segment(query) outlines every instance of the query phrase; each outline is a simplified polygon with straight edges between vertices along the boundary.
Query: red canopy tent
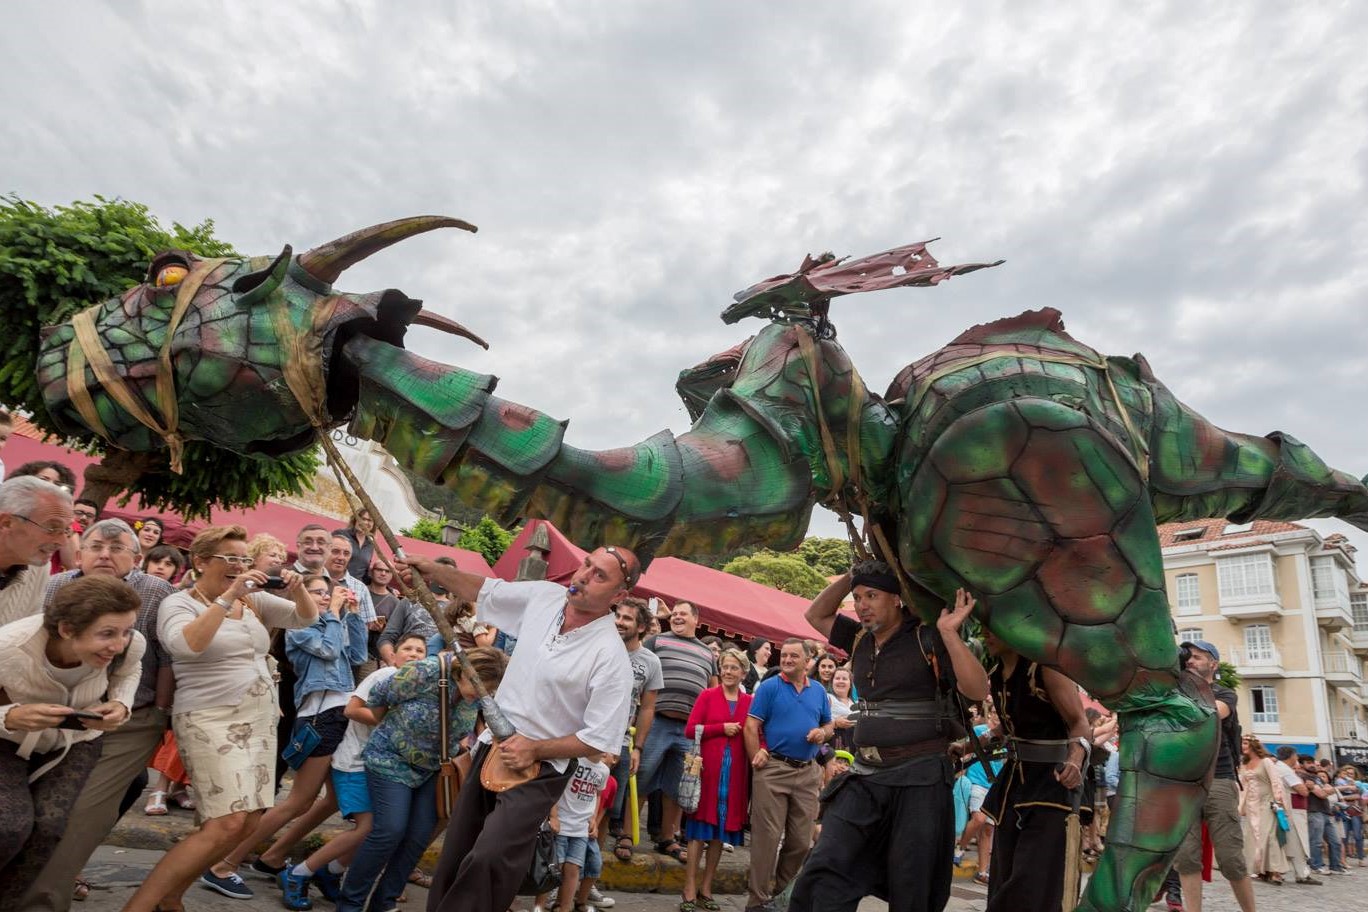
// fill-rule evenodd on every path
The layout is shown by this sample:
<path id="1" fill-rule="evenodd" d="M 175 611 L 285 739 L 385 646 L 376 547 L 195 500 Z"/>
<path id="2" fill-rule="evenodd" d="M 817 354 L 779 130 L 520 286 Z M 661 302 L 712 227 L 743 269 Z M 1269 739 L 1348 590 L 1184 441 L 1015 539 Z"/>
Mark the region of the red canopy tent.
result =
<path id="1" fill-rule="evenodd" d="M 164 539 L 169 543 L 186 549 L 195 535 L 208 525 L 241 524 L 252 534 L 267 533 L 280 539 L 292 550 L 299 529 L 312 522 L 332 529 L 344 524 L 331 517 L 280 504 L 268 502 L 247 510 L 212 509 L 209 522 L 199 521 L 187 522 L 175 514 L 146 510 L 135 497 L 126 507 L 109 504 L 101 515 L 131 521 L 152 516 L 163 522 Z M 2 452 L 7 469 L 11 470 L 26 462 L 39 460 L 59 462 L 72 470 L 80 479 L 86 467 L 96 460 L 86 454 L 30 437 L 31 427 L 20 424 Z M 407 553 L 431 557 L 448 556 L 454 558 L 460 570 L 487 576 L 495 575 L 486 560 L 478 553 L 401 536 L 401 542 Z"/>
<path id="2" fill-rule="evenodd" d="M 701 624 L 713 631 L 741 640 L 762 637 L 777 643 L 790 636 L 823 639 L 805 622 L 806 600 L 740 577 L 671 557 L 655 558 L 632 592 L 642 598 L 658 597 L 671 604 L 685 599 L 698 607 Z M 581 564 L 586 552 L 574 544 L 549 522 L 535 519 L 529 523 L 493 567 L 493 576 L 509 580 L 515 579 L 518 564 L 527 554 L 527 544 L 537 525 L 544 527 L 552 548 L 546 556 L 548 580 L 565 584 Z"/>

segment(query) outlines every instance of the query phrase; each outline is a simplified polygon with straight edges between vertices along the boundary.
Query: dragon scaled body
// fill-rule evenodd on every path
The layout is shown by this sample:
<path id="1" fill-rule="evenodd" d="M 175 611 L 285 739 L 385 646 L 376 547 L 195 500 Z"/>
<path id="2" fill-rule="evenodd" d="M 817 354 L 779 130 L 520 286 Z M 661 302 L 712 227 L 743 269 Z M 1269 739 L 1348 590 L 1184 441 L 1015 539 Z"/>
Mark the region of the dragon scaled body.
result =
<path id="1" fill-rule="evenodd" d="M 376 226 L 299 255 L 206 261 L 172 251 L 154 260 L 146 283 L 47 332 L 38 367 L 47 407 L 60 425 L 93 429 L 121 448 L 145 451 L 192 437 L 263 458 L 308 447 L 318 429 L 350 420 L 351 433 L 379 441 L 410 472 L 446 495 L 506 519 L 544 516 L 585 548 L 607 542 L 630 545 L 641 555 L 719 553 L 750 542 L 790 548 L 800 541 L 817 502 L 862 514 L 883 532 L 905 575 L 912 607 L 929 620 L 964 586 L 978 597 L 977 618 L 1027 660 L 1058 668 L 1120 714 L 1122 777 L 1107 847 L 1079 908 L 1109 912 L 1145 909 L 1183 836 L 1199 813 L 1216 745 L 1217 720 L 1208 691 L 1179 669 L 1155 523 L 1223 515 L 1238 521 L 1336 516 L 1368 529 L 1368 489 L 1287 435 L 1253 436 L 1222 431 L 1182 404 L 1154 377 L 1143 358 L 1104 357 L 1068 336 L 1056 311 L 1045 309 L 974 328 L 900 372 L 882 397 L 869 394 L 826 320 L 831 297 L 876 288 L 931 284 L 990 264 L 942 267 L 918 244 L 852 262 L 823 257 L 744 291 L 722 316 L 728 323 L 753 316 L 769 320 L 754 337 L 681 374 L 678 389 L 695 420 L 678 438 L 666 431 L 634 446 L 592 453 L 564 443 L 565 423 L 494 395 L 495 378 L 424 359 L 402 348 L 408 326 L 417 323 L 471 336 L 396 290 L 357 296 L 331 288 L 346 266 L 402 238 L 437 227 L 473 228 L 454 219 L 422 217 Z"/>

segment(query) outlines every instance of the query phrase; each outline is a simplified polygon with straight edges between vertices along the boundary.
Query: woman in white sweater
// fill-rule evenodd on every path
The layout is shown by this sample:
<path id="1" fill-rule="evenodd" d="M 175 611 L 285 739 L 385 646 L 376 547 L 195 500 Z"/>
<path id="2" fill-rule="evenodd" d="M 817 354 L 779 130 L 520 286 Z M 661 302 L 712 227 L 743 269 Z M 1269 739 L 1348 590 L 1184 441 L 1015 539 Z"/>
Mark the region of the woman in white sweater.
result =
<path id="1" fill-rule="evenodd" d="M 208 868 L 253 830 L 265 809 L 274 805 L 274 766 L 277 747 L 277 688 L 268 658 L 270 628 L 306 628 L 318 617 L 318 608 L 294 572 L 280 571 L 285 599 L 265 591 L 268 575 L 251 567 L 246 531 L 242 526 L 211 526 L 198 534 L 189 548 L 196 576 L 193 588 L 168 596 L 159 607 L 158 638 L 171 657 L 177 686 L 172 713 L 173 728 L 187 772 L 196 787 L 201 828 L 170 849 L 124 907 L 126 912 L 183 909 L 182 896 L 195 879 L 228 896 L 251 895 L 236 874 L 216 878 Z"/>
<path id="2" fill-rule="evenodd" d="M 66 829 L 68 813 L 100 755 L 99 736 L 120 726 L 129 718 L 141 672 L 145 640 L 134 628 L 142 599 L 125 581 L 104 576 L 85 576 L 61 588 L 45 612 L 0 627 L 0 897 L 21 897 L 39 874 Z"/>

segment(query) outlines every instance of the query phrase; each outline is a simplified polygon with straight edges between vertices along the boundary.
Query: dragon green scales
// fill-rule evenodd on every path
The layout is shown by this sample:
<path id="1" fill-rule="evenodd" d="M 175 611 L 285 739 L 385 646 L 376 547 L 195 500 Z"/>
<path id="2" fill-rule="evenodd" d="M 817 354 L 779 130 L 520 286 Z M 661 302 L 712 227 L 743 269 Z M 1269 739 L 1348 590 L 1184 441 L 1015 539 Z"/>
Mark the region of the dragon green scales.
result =
<path id="1" fill-rule="evenodd" d="M 1178 401 L 1140 357 L 1104 357 L 1067 335 L 1057 312 L 1049 308 L 974 328 L 900 372 L 882 397 L 868 394 L 826 319 L 831 297 L 874 288 L 929 284 L 991 264 L 942 267 L 918 244 L 850 263 L 822 257 L 741 293 L 722 318 L 764 317 L 768 324 L 749 340 L 681 374 L 678 387 L 695 421 L 679 438 L 666 431 L 632 447 L 593 453 L 564 444 L 565 423 L 494 396 L 495 378 L 426 360 L 402 348 L 407 327 L 418 323 L 479 339 L 394 289 L 357 296 L 332 289 L 344 269 L 389 244 L 434 227 L 473 227 L 455 219 L 419 216 L 363 230 L 300 255 L 204 261 L 174 250 L 155 258 L 145 283 L 47 332 L 38 367 L 46 405 L 59 426 L 94 429 L 115 446 L 140 452 L 194 438 L 263 458 L 311 446 L 318 429 L 349 421 L 352 434 L 377 440 L 410 472 L 453 497 L 503 518 L 547 517 L 583 547 L 614 541 L 642 554 L 717 553 L 750 542 L 786 549 L 799 543 L 817 502 L 862 514 L 896 552 L 914 610 L 932 619 L 960 586 L 977 595 L 977 618 L 1025 658 L 1059 669 L 1121 715 L 1122 778 L 1106 851 L 1080 907 L 1111 912 L 1145 908 L 1183 835 L 1199 812 L 1214 753 L 1217 723 L 1208 692 L 1178 666 L 1155 523 L 1224 516 L 1236 521 L 1336 516 L 1368 529 L 1368 489 L 1287 435 L 1249 436 L 1218 429 Z"/>

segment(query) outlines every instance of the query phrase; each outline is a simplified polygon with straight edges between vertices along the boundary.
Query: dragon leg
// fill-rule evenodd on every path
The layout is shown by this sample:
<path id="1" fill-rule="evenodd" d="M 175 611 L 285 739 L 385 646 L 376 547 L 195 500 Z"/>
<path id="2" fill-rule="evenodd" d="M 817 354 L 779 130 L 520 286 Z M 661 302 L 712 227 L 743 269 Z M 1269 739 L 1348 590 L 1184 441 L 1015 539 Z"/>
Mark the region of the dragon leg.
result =
<path id="1" fill-rule="evenodd" d="M 665 430 L 634 446 L 604 451 L 581 450 L 562 442 L 567 423 L 493 395 L 496 378 L 434 362 L 382 341 L 360 335 L 347 342 L 342 356 L 359 377 L 359 401 L 350 428 L 355 435 L 377 441 L 409 472 L 461 503 L 483 509 L 505 524 L 527 517 L 548 519 L 581 547 L 607 542 L 631 546 L 644 560 L 663 553 L 717 554 L 754 540 L 795 548 L 806 530 L 813 501 L 809 463 L 800 452 L 785 445 L 783 433 L 726 388 L 713 395 L 692 430 L 677 438 Z"/>
<path id="2" fill-rule="evenodd" d="M 1081 908 L 1103 912 L 1144 909 L 1155 893 L 1171 859 L 1201 808 L 1216 746 L 1217 718 L 1209 698 L 1200 699 L 1193 678 L 1180 674 L 1164 583 L 1160 546 L 1147 488 L 1130 454 L 1104 427 L 1084 413 L 1051 400 L 1023 398 L 991 404 L 965 414 L 944 430 L 905 489 L 899 555 L 919 583 L 943 599 L 963 585 L 978 596 L 977 616 L 989 629 L 1025 658 L 1060 670 L 1120 715 L 1122 780 L 1106 853 L 1089 884 Z"/>

